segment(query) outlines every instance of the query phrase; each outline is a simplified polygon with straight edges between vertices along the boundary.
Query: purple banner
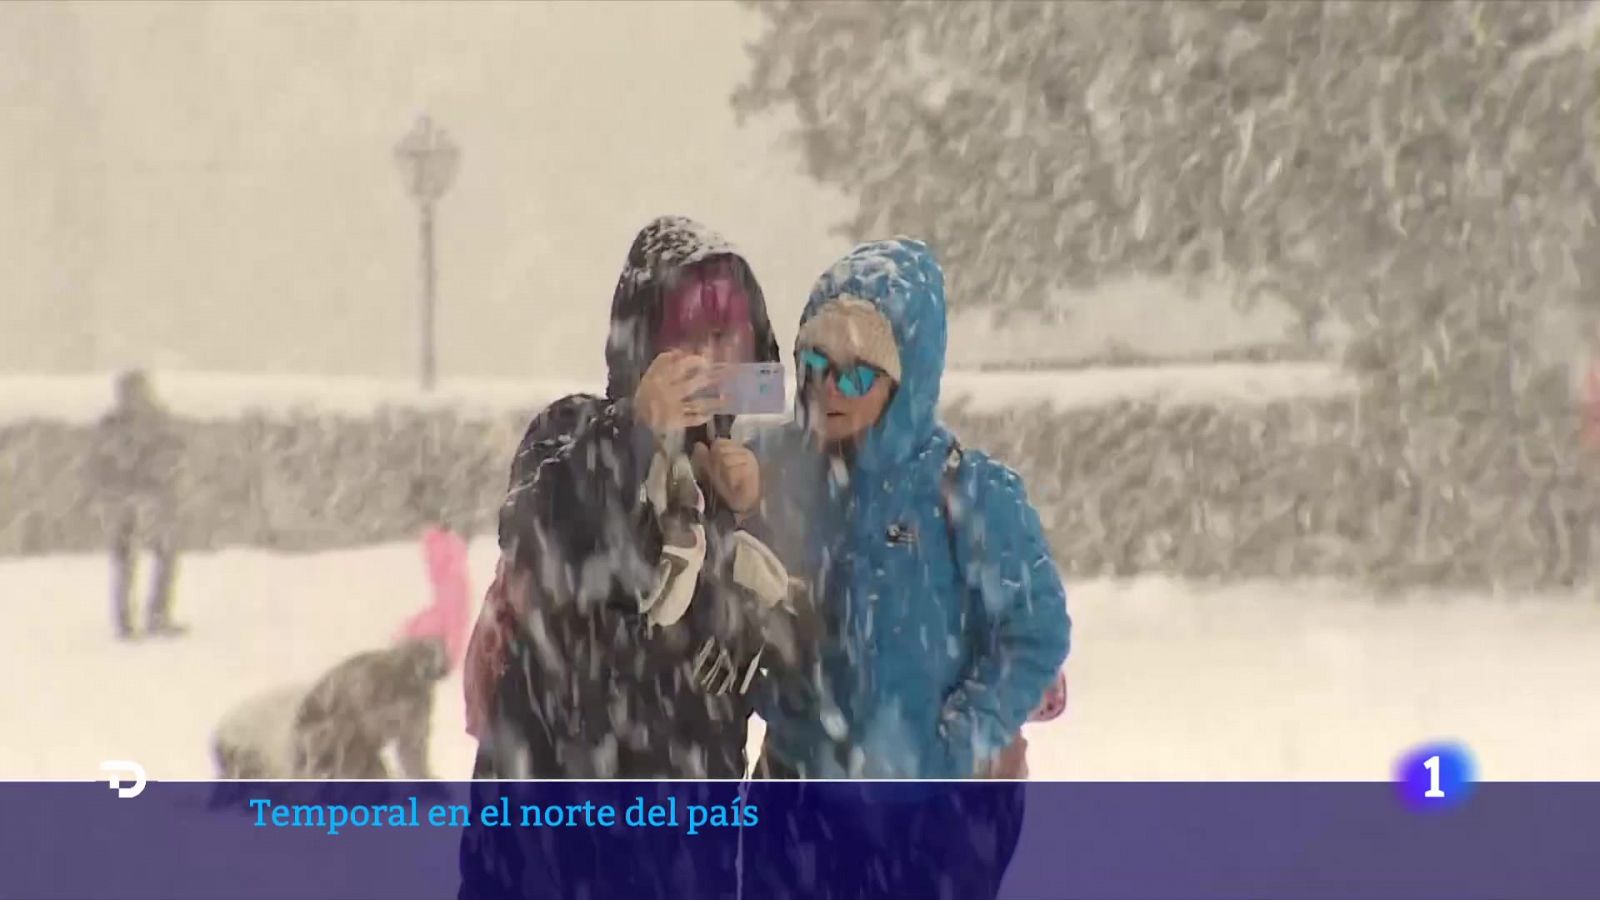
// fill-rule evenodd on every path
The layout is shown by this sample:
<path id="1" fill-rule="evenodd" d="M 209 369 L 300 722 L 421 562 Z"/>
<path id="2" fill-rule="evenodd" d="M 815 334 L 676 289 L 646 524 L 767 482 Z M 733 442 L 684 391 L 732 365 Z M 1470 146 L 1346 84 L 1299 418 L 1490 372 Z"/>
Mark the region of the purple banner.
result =
<path id="1" fill-rule="evenodd" d="M 1220 898 L 1593 898 L 1600 894 L 1600 784 L 1480 784 L 1465 802 L 1432 810 L 1409 807 L 1390 784 L 1003 783 L 577 782 L 448 784 L 364 783 L 149 783 L 138 796 L 120 797 L 102 783 L 0 783 L 0 898 L 129 898 L 218 900 L 326 898 L 691 897 L 793 897 Z"/>

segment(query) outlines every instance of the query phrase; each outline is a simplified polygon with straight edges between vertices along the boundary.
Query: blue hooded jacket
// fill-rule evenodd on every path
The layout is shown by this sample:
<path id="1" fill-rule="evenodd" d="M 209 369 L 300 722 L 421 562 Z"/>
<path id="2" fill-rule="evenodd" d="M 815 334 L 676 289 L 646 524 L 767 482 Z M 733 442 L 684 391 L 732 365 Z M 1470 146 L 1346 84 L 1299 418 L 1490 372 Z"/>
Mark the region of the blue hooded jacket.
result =
<path id="1" fill-rule="evenodd" d="M 1065 593 L 1037 516 L 1016 473 L 978 451 L 962 448 L 955 472 L 944 473 L 956 439 L 935 418 L 948 337 L 942 272 L 926 244 L 899 239 L 860 245 L 819 279 L 802 314 L 802 325 L 831 300 L 846 295 L 872 302 L 892 325 L 903 374 L 879 422 L 860 441 L 847 468 L 813 451 L 788 457 L 778 491 L 789 506 L 780 516 L 805 532 L 784 551 L 793 576 L 808 580 L 828 628 L 813 672 L 780 675 L 760 705 L 771 753 L 806 777 L 966 778 L 1014 739 L 1054 678 L 1067 653 L 1070 628 Z M 805 436 L 795 428 L 783 443 L 795 454 Z"/>

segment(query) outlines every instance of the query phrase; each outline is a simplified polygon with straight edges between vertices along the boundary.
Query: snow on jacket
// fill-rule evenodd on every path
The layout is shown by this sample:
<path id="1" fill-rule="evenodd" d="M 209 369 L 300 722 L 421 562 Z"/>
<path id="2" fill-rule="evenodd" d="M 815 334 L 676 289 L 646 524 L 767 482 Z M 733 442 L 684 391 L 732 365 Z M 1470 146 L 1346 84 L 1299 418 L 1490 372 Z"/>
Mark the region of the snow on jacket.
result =
<path id="1" fill-rule="evenodd" d="M 743 618 L 746 604 L 728 578 L 727 537 L 734 531 L 733 514 L 706 496 L 707 560 L 684 618 L 666 627 L 650 624 L 639 605 L 656 577 L 662 546 L 661 529 L 640 494 L 655 447 L 652 436 L 632 418 L 631 401 L 639 380 L 655 355 L 656 333 L 665 294 L 688 267 L 715 258 L 731 259 L 747 291 L 758 359 L 775 362 L 778 352 L 759 288 L 747 264 L 728 243 L 687 218 L 666 217 L 649 224 L 635 239 L 613 297 L 606 353 L 609 375 L 606 395 L 572 395 L 554 403 L 531 422 L 513 465 L 511 487 L 501 512 L 500 535 L 504 569 L 492 588 L 467 660 L 469 725 L 482 737 L 477 777 L 740 777 L 752 699 L 740 690 L 706 690 L 703 660 L 725 659 L 729 668 L 752 672 L 760 647 L 759 631 Z M 519 597 L 506 588 L 513 579 L 528 584 Z M 745 522 L 741 529 L 758 533 L 760 522 Z M 516 625 L 495 629 L 496 620 Z"/>
<path id="2" fill-rule="evenodd" d="M 935 419 L 947 340 L 943 274 L 926 244 L 903 239 L 861 245 L 821 277 L 804 308 L 802 325 L 831 300 L 846 294 L 872 302 L 891 323 L 904 373 L 878 424 L 861 441 L 848 468 L 830 464 L 815 452 L 806 453 L 797 428 L 763 447 L 763 453 L 780 461 L 781 485 L 766 510 L 775 526 L 806 522 L 802 536 L 778 540 L 792 575 L 809 579 L 828 624 L 828 636 L 811 679 L 784 678 L 763 696 L 762 709 L 770 752 L 806 777 L 972 778 L 1011 743 L 1054 681 L 1068 650 L 1070 624 L 1063 587 L 1036 514 L 1016 473 L 977 450 L 963 448 L 947 494 L 945 470 L 955 437 Z"/>

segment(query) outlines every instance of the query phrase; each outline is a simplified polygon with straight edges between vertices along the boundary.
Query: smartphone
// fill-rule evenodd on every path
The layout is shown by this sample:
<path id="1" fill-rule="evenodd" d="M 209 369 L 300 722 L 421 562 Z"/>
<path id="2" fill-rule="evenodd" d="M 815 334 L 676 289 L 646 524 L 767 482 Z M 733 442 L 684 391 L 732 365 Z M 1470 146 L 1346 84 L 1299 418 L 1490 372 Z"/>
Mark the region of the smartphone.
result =
<path id="1" fill-rule="evenodd" d="M 744 364 L 729 364 L 719 368 L 720 381 L 724 401 L 713 411 L 721 415 L 780 415 L 786 410 L 785 371 L 783 364 L 778 362 L 759 362 Z"/>

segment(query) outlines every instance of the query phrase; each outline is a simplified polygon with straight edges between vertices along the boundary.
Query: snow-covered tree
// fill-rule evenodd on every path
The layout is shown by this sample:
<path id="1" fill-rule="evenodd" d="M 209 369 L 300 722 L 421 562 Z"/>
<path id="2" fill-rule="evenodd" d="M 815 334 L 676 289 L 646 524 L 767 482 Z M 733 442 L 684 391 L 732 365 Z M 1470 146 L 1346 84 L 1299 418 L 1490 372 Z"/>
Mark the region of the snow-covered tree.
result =
<path id="1" fill-rule="evenodd" d="M 958 3 L 900 2 L 750 4 L 767 27 L 750 48 L 752 71 L 733 101 L 741 115 L 787 108 L 799 118 L 794 134 L 812 175 L 855 195 L 859 209 L 840 229 L 851 240 L 902 232 L 929 239 L 946 264 L 952 304 L 1017 309 L 1042 304 L 1058 286 L 1091 287 L 1129 274 L 1231 282 L 1243 303 L 1270 292 L 1298 310 L 1308 338 L 1329 319 L 1350 337 L 1346 360 L 1365 375 L 1356 417 L 1329 408 L 1316 431 L 1341 446 L 1305 448 L 1355 466 L 1330 494 L 1294 452 L 1282 456 L 1283 470 L 1255 473 L 1269 507 L 1298 503 L 1317 519 L 1340 520 L 1350 502 L 1364 523 L 1356 569 L 1405 580 L 1572 578 L 1590 568 L 1578 549 L 1600 497 L 1581 465 L 1564 351 L 1596 341 L 1587 333 L 1555 351 L 1545 343 L 1552 309 L 1594 320 L 1600 297 L 1600 2 L 1234 2 Z M 1290 520 L 1257 510 L 1240 520 L 1295 549 Z M 1556 543 L 1566 560 L 1535 577 L 1525 563 Z M 1209 459 L 1183 483 L 1234 471 L 1232 457 Z M 1165 519 L 1155 513 L 1132 522 L 1131 534 L 1148 535 Z M 1216 558 L 1237 561 L 1251 549 L 1241 544 Z"/>
<path id="2" fill-rule="evenodd" d="M 843 229 L 851 239 L 906 232 L 933 242 L 947 265 L 953 303 L 1028 307 L 1062 284 L 1086 285 L 1131 272 L 1231 280 L 1244 301 L 1268 290 L 1298 308 L 1308 330 L 1330 315 L 1354 328 L 1353 362 L 1373 375 L 1368 396 L 1377 409 L 1407 408 L 1405 416 L 1512 416 L 1542 389 L 1527 326 L 1540 304 L 1599 301 L 1600 53 L 1594 52 L 1594 6 L 1563 2 L 1341 3 L 901 3 L 760 2 L 766 31 L 750 49 L 754 69 L 733 100 L 741 114 L 790 106 L 799 118 L 797 137 L 813 176 L 854 193 L 860 208 Z"/>

